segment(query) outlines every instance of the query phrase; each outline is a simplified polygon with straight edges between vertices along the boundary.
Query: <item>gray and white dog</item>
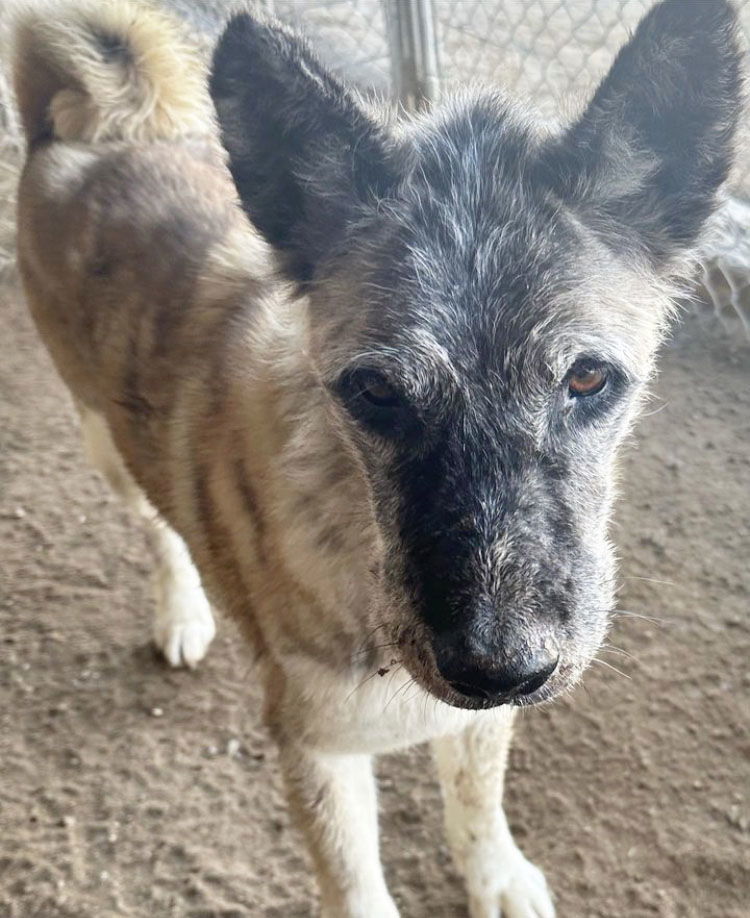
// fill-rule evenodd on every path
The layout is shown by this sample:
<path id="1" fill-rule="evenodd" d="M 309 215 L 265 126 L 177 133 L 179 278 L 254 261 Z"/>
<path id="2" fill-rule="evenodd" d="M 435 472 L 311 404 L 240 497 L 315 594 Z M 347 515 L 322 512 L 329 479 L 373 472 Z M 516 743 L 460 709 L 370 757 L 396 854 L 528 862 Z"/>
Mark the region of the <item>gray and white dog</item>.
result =
<path id="1" fill-rule="evenodd" d="M 16 86 L 30 150 L 19 195 L 19 259 L 31 310 L 61 373 L 77 400 L 91 453 L 110 481 L 153 519 L 160 548 L 155 638 L 172 664 L 198 662 L 214 633 L 208 596 L 239 619 L 257 651 L 266 692 L 266 719 L 279 744 L 290 804 L 311 848 L 326 918 L 394 918 L 397 913 L 381 871 L 371 755 L 431 739 L 444 792 L 447 835 L 468 890 L 472 918 L 548 918 L 555 912 L 543 876 L 517 849 L 502 811 L 501 794 L 514 708 L 552 699 L 576 683 L 601 644 L 613 604 L 613 555 L 607 536 L 617 448 L 636 415 L 673 302 L 690 272 L 691 255 L 729 169 L 741 91 L 734 11 L 725 0 L 667 0 L 648 13 L 581 115 L 567 127 L 552 126 L 497 93 L 466 92 L 416 119 L 390 122 L 327 72 L 302 39 L 278 24 L 240 14 L 229 23 L 214 56 L 209 86 L 243 215 L 217 144 L 205 86 L 180 27 L 151 10 L 120 1 L 77 5 L 53 18 L 28 13 L 17 31 Z"/>

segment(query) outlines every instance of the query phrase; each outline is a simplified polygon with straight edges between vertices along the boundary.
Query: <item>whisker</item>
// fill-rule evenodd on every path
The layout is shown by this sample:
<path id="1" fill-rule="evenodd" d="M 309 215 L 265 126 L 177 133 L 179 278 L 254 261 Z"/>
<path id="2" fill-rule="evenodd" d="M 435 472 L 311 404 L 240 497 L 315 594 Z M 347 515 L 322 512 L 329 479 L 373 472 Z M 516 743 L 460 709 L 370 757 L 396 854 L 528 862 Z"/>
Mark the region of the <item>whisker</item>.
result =
<path id="1" fill-rule="evenodd" d="M 661 627 L 674 624 L 675 619 L 659 618 L 650 616 L 628 610 L 617 609 L 612 613 L 617 616 L 636 618 Z"/>
<path id="2" fill-rule="evenodd" d="M 414 684 L 416 680 L 412 677 L 402 686 L 396 690 L 386 703 L 383 709 L 384 714 L 387 708 L 395 698 L 399 694 L 409 687 Z"/>
<path id="3" fill-rule="evenodd" d="M 360 646 L 361 649 L 357 651 L 355 655 L 358 655 L 367 651 L 367 646 L 366 646 L 369 642 L 379 630 L 387 626 L 387 622 L 382 622 L 375 626 L 365 637 L 362 642 Z"/>
<path id="4" fill-rule="evenodd" d="M 669 406 L 670 402 L 665 401 L 662 405 L 655 409 L 654 410 L 642 413 L 641 417 L 650 417 L 659 413 L 664 410 Z"/>
<path id="5" fill-rule="evenodd" d="M 369 646 L 355 652 L 352 656 L 354 658 L 376 651 L 385 649 L 397 646 L 397 642 L 393 641 L 381 644 Z"/>
<path id="6" fill-rule="evenodd" d="M 594 658 L 592 662 L 608 668 L 618 674 L 624 678 L 631 680 L 632 678 L 631 676 L 623 672 L 616 667 L 606 661 L 602 660 L 598 658 Z"/>
<path id="7" fill-rule="evenodd" d="M 362 680 L 361 680 L 359 684 L 354 687 L 344 700 L 344 704 L 346 704 L 354 694 L 360 690 L 364 685 L 375 677 L 379 675 L 381 671 L 380 669 L 376 669 Z"/>
<path id="8" fill-rule="evenodd" d="M 672 581 L 662 580 L 661 579 L 632 575 L 628 575 L 623 578 L 625 580 L 635 580 L 645 582 L 653 583 L 663 585 L 673 586 L 676 584 Z"/>
<path id="9" fill-rule="evenodd" d="M 402 664 L 398 663 L 392 670 L 386 688 L 386 693 L 390 690 L 393 680 L 395 676 L 400 670 L 402 668 Z"/>
<path id="10" fill-rule="evenodd" d="M 406 705 L 407 704 L 416 697 L 417 697 L 421 689 L 421 687 L 417 681 L 413 678 L 412 683 L 416 690 L 412 693 L 405 697 L 404 701 Z"/>
<path id="11" fill-rule="evenodd" d="M 634 659 L 633 654 L 623 649 L 611 644 L 603 644 L 600 650 L 600 652 L 612 653 L 620 655 L 630 659 Z"/>

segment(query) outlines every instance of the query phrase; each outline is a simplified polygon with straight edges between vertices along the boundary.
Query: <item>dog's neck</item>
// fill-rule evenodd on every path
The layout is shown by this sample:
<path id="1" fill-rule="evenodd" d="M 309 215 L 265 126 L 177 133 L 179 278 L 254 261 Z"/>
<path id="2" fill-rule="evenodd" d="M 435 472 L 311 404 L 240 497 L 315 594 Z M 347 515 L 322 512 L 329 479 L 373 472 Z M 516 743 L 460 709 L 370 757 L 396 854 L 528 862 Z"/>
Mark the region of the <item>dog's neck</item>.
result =
<path id="1" fill-rule="evenodd" d="M 226 404 L 214 437 L 196 429 L 202 445 L 211 444 L 209 484 L 213 501 L 233 549 L 231 558 L 217 558 L 212 565 L 223 605 L 230 605 L 243 620 L 258 602 L 284 603 L 283 632 L 273 636 L 274 646 L 307 647 L 308 653 L 344 668 L 362 661 L 362 635 L 367 632 L 374 604 L 380 601 L 375 572 L 379 559 L 368 486 L 354 454 L 339 430 L 310 356 L 307 300 L 279 287 L 277 293 L 260 301 L 249 295 L 240 321 L 225 341 L 222 364 L 227 375 Z M 226 568 L 233 562 L 240 570 L 239 578 L 227 576 Z M 225 595 L 234 588 L 248 595 Z"/>

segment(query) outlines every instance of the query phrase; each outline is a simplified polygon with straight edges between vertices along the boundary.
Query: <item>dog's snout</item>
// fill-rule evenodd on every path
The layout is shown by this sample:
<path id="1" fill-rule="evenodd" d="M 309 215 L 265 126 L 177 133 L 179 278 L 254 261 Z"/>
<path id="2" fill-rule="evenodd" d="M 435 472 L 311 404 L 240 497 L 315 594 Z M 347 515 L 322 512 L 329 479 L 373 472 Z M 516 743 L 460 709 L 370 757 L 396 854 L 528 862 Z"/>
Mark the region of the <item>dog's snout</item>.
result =
<path id="1" fill-rule="evenodd" d="M 541 648 L 534 652 L 517 656 L 508 662 L 503 662 L 494 657 L 489 658 L 482 655 L 465 655 L 453 656 L 443 662 L 438 661 L 440 673 L 455 690 L 466 697 L 503 702 L 530 695 L 543 686 L 556 670 L 560 656 L 556 649 Z"/>

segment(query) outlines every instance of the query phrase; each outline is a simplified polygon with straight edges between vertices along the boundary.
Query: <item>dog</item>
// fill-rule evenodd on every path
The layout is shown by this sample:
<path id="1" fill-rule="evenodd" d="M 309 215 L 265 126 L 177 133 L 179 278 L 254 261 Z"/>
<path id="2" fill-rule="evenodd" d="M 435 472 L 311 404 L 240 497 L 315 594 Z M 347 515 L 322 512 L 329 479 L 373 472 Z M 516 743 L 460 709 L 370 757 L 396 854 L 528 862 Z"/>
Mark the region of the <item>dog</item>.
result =
<path id="1" fill-rule="evenodd" d="M 415 117 L 396 119 L 364 100 L 327 70 L 300 36 L 272 20 L 240 13 L 228 22 L 208 73 L 176 22 L 151 8 L 119 0 L 24 13 L 16 28 L 15 86 L 29 151 L 19 188 L 18 265 L 35 323 L 79 409 L 88 451 L 106 479 L 151 521 L 157 548 L 155 640 L 171 665 L 196 665 L 214 635 L 212 604 L 237 618 L 254 649 L 265 690 L 265 720 L 279 747 L 290 807 L 311 851 L 325 918 L 393 918 L 398 914 L 381 872 L 372 756 L 431 740 L 444 798 L 447 838 L 466 885 L 472 918 L 551 918 L 555 909 L 543 875 L 516 847 L 500 803 L 514 710 L 558 697 L 578 681 L 602 642 L 613 606 L 614 561 L 608 534 L 618 447 L 637 415 L 662 337 L 692 270 L 693 254 L 729 170 L 742 88 L 734 11 L 726 0 L 665 0 L 647 14 L 582 112 L 568 125 L 553 125 L 496 92 L 466 91 Z"/>

